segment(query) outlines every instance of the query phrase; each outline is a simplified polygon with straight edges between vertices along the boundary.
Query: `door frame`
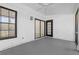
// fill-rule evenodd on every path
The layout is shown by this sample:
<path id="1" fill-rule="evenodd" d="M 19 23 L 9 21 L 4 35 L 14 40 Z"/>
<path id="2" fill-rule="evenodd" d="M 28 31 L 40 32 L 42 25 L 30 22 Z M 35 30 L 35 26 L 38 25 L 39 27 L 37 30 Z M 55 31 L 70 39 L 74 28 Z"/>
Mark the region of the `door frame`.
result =
<path id="1" fill-rule="evenodd" d="M 46 23 L 46 36 L 54 37 L 53 36 L 53 20 L 47 20 Z M 48 35 L 47 32 L 47 23 L 50 22 L 51 22 L 51 35 Z"/>
<path id="2" fill-rule="evenodd" d="M 78 21 L 77 17 L 79 9 L 77 9 L 75 16 L 75 42 L 76 48 L 77 50 L 78 40 Z"/>
<path id="3" fill-rule="evenodd" d="M 44 37 L 42 36 L 41 35 L 41 21 L 43 21 L 44 23 L 44 35 L 45 37 L 45 21 L 43 20 L 41 20 L 37 18 L 35 18 L 34 23 L 34 37 L 36 40 L 36 20 L 40 21 L 40 37 L 37 38 L 39 38 Z"/>

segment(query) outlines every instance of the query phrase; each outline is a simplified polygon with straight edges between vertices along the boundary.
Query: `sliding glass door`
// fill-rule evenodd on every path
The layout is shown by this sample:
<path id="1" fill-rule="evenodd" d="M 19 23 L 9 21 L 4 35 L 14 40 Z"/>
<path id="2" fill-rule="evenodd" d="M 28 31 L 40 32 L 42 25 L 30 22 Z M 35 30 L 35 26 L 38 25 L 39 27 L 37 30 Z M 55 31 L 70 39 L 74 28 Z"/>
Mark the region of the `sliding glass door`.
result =
<path id="1" fill-rule="evenodd" d="M 36 28 L 36 33 L 35 34 L 36 38 L 39 38 L 40 36 L 40 21 L 39 20 L 35 20 L 36 25 L 35 30 Z"/>
<path id="2" fill-rule="evenodd" d="M 44 23 L 45 25 L 44 21 L 41 21 L 41 37 L 45 36 L 44 35 L 44 27 L 45 29 L 44 25 L 45 27 Z"/>
<path id="3" fill-rule="evenodd" d="M 39 38 L 44 36 L 44 31 L 45 33 L 44 28 L 45 24 L 44 26 L 45 22 L 44 21 L 37 19 L 35 19 L 35 38 Z"/>

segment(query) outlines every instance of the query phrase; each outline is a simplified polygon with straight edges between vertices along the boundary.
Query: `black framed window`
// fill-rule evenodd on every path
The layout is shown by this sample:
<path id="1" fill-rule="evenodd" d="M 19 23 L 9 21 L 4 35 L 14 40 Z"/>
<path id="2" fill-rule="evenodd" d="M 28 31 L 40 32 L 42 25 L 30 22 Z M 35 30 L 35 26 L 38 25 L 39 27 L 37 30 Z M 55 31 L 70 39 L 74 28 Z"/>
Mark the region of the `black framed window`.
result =
<path id="1" fill-rule="evenodd" d="M 17 37 L 17 11 L 10 9 L 0 6 L 0 39 L 4 39 L 13 38 Z"/>

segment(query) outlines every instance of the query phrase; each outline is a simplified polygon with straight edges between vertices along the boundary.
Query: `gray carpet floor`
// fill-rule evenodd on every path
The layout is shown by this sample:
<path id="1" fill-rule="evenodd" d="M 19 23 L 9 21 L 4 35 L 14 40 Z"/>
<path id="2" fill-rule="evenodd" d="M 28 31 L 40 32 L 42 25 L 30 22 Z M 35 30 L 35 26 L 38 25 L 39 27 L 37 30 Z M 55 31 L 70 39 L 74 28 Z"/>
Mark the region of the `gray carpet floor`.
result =
<path id="1" fill-rule="evenodd" d="M 79 52 L 76 51 L 74 47 L 75 47 L 75 46 L 74 42 L 68 41 L 57 39 L 48 38 L 44 38 L 39 40 L 38 40 L 27 43 L 22 45 L 11 48 L 8 49 L 0 52 L 0 55 L 78 55 L 79 53 Z"/>

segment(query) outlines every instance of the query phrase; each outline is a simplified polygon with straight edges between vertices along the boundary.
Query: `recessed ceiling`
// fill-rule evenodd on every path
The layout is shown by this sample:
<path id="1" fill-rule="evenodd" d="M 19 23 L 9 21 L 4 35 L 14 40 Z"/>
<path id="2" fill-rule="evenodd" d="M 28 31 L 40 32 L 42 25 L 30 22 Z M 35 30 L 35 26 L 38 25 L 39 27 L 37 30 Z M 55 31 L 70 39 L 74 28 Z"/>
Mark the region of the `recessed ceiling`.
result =
<path id="1" fill-rule="evenodd" d="M 75 3 L 27 3 L 23 5 L 26 5 L 41 13 L 45 15 L 49 15 L 58 14 L 70 14 L 74 13 L 74 10 L 77 4 Z"/>

